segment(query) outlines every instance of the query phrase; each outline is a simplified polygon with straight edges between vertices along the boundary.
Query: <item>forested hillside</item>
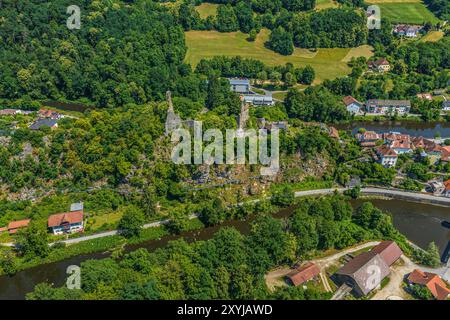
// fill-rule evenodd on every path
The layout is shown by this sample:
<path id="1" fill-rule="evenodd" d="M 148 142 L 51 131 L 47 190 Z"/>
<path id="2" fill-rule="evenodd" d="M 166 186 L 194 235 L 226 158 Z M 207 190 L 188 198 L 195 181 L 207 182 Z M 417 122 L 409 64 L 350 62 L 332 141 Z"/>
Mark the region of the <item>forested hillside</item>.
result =
<path id="1" fill-rule="evenodd" d="M 88 100 L 99 106 L 123 105 L 131 102 L 142 103 L 163 97 L 165 91 L 173 87 L 174 81 L 186 73 L 186 68 L 182 63 L 186 51 L 183 32 L 176 22 L 174 17 L 163 7 L 150 1 L 117 2 L 84 0 L 76 1 L 82 13 L 80 30 L 69 30 L 66 26 L 67 15 L 66 10 L 74 1 L 62 0 L 46 1 L 34 0 L 26 1 L 7 0 L 1 1 L 0 12 L 0 98 L 13 99 L 21 98 L 26 95 L 33 99 L 47 99 Z"/>

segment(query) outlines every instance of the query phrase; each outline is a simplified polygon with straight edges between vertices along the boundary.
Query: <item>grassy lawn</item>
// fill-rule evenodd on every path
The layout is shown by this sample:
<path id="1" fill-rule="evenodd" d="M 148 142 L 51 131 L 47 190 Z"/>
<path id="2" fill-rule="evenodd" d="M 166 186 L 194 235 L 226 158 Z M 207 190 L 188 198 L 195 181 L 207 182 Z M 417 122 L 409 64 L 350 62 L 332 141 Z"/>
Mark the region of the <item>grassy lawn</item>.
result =
<path id="1" fill-rule="evenodd" d="M 287 92 L 275 92 L 277 93 L 273 93 L 273 98 L 284 101 L 287 95 Z"/>
<path id="2" fill-rule="evenodd" d="M 371 0 L 367 3 L 373 4 L 394 3 L 420 3 L 423 1 L 421 0 Z"/>
<path id="3" fill-rule="evenodd" d="M 336 8 L 338 7 L 338 3 L 336 1 L 332 0 L 317 0 L 316 2 L 316 6 L 315 8 L 316 10 L 320 10 L 332 8 Z"/>
<path id="4" fill-rule="evenodd" d="M 194 66 L 203 58 L 210 58 L 218 55 L 231 56 L 240 56 L 244 58 L 251 58 L 259 60 L 270 66 L 283 65 L 290 62 L 299 67 L 303 67 L 310 64 L 316 71 L 316 77 L 315 84 L 319 83 L 326 79 L 332 79 L 349 74 L 351 70 L 347 65 L 347 61 L 353 56 L 358 56 L 363 55 L 368 57 L 372 55 L 369 45 L 354 49 L 346 48 L 330 48 L 318 49 L 316 53 L 307 49 L 296 48 L 293 55 L 289 56 L 283 56 L 265 48 L 264 43 L 269 39 L 270 30 L 263 29 L 254 43 L 246 41 L 247 35 L 240 32 L 226 33 L 220 33 L 216 31 L 192 31 L 186 32 L 186 39 L 188 50 L 186 57 L 186 61 Z"/>
<path id="5" fill-rule="evenodd" d="M 202 3 L 202 4 L 196 7 L 196 9 L 202 19 L 205 19 L 210 16 L 215 16 L 217 11 L 218 4 L 204 3 Z"/>
<path id="6" fill-rule="evenodd" d="M 119 210 L 120 211 L 116 211 L 99 215 L 94 215 L 94 216 L 90 218 L 91 224 L 90 226 L 92 230 L 96 230 L 100 228 L 105 225 L 116 225 L 119 221 L 123 215 L 123 211 Z"/>
<path id="7" fill-rule="evenodd" d="M 436 42 L 443 38 L 444 34 L 444 32 L 442 31 L 431 31 L 428 33 L 419 40 L 422 42 Z"/>
<path id="8" fill-rule="evenodd" d="M 375 2 L 379 0 L 371 1 L 370 0 L 370 4 L 375 3 L 380 6 L 381 12 L 381 16 L 387 18 L 391 21 L 395 23 L 402 23 L 421 24 L 426 22 L 430 22 L 436 24 L 440 20 L 432 14 L 426 7 L 423 3 L 419 2 L 410 1 L 406 2 L 396 2 L 392 1 L 388 2 Z"/>

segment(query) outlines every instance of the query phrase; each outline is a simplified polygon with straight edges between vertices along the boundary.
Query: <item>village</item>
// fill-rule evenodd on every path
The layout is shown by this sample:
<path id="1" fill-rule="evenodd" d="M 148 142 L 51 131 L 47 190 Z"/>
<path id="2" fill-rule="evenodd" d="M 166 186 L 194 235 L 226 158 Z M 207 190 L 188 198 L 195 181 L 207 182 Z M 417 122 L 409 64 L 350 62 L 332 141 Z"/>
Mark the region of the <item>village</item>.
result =
<path id="1" fill-rule="evenodd" d="M 450 197 L 450 180 L 444 180 L 445 175 L 444 171 L 440 172 L 437 168 L 445 168 L 450 162 L 450 145 L 447 145 L 448 139 L 429 139 L 393 132 L 378 133 L 373 131 L 366 131 L 361 128 L 355 137 L 367 156 L 364 161 L 374 161 L 379 163 L 386 168 L 397 168 L 399 179 L 405 178 L 405 174 L 401 169 L 405 169 L 405 162 L 418 163 L 417 167 L 424 170 L 429 170 L 430 172 L 423 172 L 419 174 L 410 170 L 409 174 L 409 178 L 413 178 L 421 185 L 420 189 L 414 191 L 423 191 L 431 193 L 436 196 Z M 432 177 L 432 179 L 427 180 L 427 177 Z M 434 172 L 430 171 L 434 168 Z M 401 161 L 401 166 L 398 165 Z"/>
<path id="2" fill-rule="evenodd" d="M 305 289 L 314 288 L 327 291 L 332 295 L 331 300 L 365 299 L 384 300 L 410 300 L 414 294 L 421 292 L 433 299 L 440 300 L 447 300 L 450 296 L 450 290 L 445 282 L 450 279 L 450 269 L 447 267 L 436 269 L 425 268 L 417 265 L 404 255 L 402 251 L 394 241 L 383 241 L 379 242 L 370 242 L 327 256 L 299 263 L 291 267 L 279 268 L 268 273 L 265 278 L 268 287 L 273 291 L 276 287 L 291 286 L 301 286 Z"/>

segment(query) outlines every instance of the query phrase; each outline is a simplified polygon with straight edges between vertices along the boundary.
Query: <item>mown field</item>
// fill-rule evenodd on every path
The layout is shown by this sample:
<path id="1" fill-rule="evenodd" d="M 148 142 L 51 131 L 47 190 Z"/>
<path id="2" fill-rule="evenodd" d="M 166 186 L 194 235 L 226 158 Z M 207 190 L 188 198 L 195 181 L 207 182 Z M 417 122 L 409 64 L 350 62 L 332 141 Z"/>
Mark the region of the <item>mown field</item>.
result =
<path id="1" fill-rule="evenodd" d="M 410 0 L 406 2 L 402 0 L 392 0 L 388 1 L 378 0 L 370 0 L 369 4 L 375 4 L 379 6 L 381 10 L 381 14 L 382 18 L 387 18 L 391 21 L 395 23 L 401 23 L 422 24 L 426 22 L 430 22 L 434 24 L 438 23 L 439 19 L 433 15 L 433 13 L 427 9 L 425 5 L 421 2 L 416 0 Z"/>
<path id="2" fill-rule="evenodd" d="M 332 8 L 336 8 L 338 7 L 338 3 L 336 1 L 332 0 L 317 0 L 316 3 L 316 10 L 320 10 Z"/>
<path id="3" fill-rule="evenodd" d="M 201 18 L 204 19 L 205 19 L 209 16 L 215 16 L 217 12 L 217 10 L 218 4 L 206 3 L 202 3 L 202 4 L 194 8 L 199 12 Z"/>
<path id="4" fill-rule="evenodd" d="M 443 38 L 444 36 L 444 32 L 442 31 L 430 31 L 424 36 L 420 39 L 420 41 L 425 42 L 436 42 Z"/>
<path id="5" fill-rule="evenodd" d="M 192 31 L 186 32 L 186 42 L 188 47 L 188 51 L 186 57 L 186 61 L 195 67 L 201 59 L 221 55 L 233 57 L 234 56 L 240 56 L 244 58 L 251 58 L 259 60 L 270 66 L 283 65 L 289 62 L 299 67 L 303 67 L 310 64 L 316 71 L 316 78 L 315 83 L 319 83 L 326 79 L 333 79 L 340 76 L 346 75 L 351 71 L 347 64 L 351 57 L 363 56 L 369 57 L 373 54 L 370 46 L 362 46 L 358 48 L 341 48 L 319 49 L 315 52 L 305 49 L 296 48 L 294 54 L 290 56 L 283 56 L 265 48 L 264 44 L 268 39 L 270 31 L 263 29 L 257 38 L 255 42 L 247 42 L 247 35 L 240 32 L 226 33 L 221 33 L 214 31 Z"/>

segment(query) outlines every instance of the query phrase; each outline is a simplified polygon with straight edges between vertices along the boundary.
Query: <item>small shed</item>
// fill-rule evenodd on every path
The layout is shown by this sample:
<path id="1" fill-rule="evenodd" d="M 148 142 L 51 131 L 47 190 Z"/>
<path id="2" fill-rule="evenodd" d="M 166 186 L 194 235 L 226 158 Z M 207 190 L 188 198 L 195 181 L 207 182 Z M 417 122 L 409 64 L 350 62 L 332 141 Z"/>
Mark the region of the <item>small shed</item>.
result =
<path id="1" fill-rule="evenodd" d="M 287 275 L 287 277 L 294 286 L 297 286 L 302 284 L 312 279 L 317 276 L 320 272 L 320 271 L 319 267 L 315 264 L 311 262 L 308 262 L 299 268 L 293 271 Z"/>

